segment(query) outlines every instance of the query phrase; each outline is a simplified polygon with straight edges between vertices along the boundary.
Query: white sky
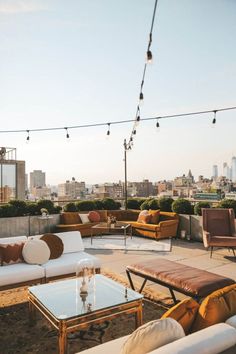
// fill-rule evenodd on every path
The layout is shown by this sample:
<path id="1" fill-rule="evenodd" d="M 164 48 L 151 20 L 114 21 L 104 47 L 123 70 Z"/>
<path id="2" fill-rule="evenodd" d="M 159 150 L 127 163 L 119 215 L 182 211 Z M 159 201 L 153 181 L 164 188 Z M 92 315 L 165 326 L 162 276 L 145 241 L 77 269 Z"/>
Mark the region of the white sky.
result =
<path id="1" fill-rule="evenodd" d="M 0 131 L 6 130 L 60 127 L 134 119 L 136 110 L 154 4 L 154 0 L 69 0 L 0 0 Z M 153 34 L 152 50 L 154 58 L 153 65 L 148 66 L 143 90 L 145 99 L 140 118 L 236 106 L 236 51 L 235 47 L 236 29 L 236 2 L 232 0 L 159 0 Z M 221 174 L 224 161 L 230 163 L 231 157 L 236 154 L 235 139 L 236 111 L 217 113 L 217 125 L 212 129 L 213 114 L 162 120 L 160 132 L 156 132 L 155 121 L 141 122 L 137 130 L 133 150 L 128 153 L 128 180 L 137 181 L 146 178 L 151 180 L 170 179 L 187 172 L 191 169 L 195 177 L 201 174 L 210 177 L 212 173 L 212 165 L 217 163 Z M 30 143 L 26 144 L 26 133 L 0 133 L 0 146 L 16 147 L 18 159 L 26 161 L 26 173 L 38 168 L 46 172 L 47 183 L 54 184 L 60 183 L 72 177 L 90 183 L 124 180 L 123 141 L 130 136 L 132 124 L 112 125 L 110 139 L 106 139 L 106 127 L 88 128 L 68 131 L 71 138 L 67 142 L 64 131 L 30 133 Z"/>

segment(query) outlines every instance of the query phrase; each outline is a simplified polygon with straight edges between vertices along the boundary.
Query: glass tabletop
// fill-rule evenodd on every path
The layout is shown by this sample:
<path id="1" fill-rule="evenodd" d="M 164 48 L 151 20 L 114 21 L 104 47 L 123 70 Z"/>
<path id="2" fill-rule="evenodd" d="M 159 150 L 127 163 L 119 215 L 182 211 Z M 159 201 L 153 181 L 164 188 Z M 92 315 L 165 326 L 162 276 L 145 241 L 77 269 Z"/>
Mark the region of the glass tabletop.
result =
<path id="1" fill-rule="evenodd" d="M 101 228 L 102 229 L 126 229 L 131 226 L 130 225 L 130 224 L 120 222 L 116 222 L 116 223 L 112 228 L 108 223 L 104 222 L 102 222 L 96 225 L 92 226 L 92 228 L 97 229 Z"/>
<path id="2" fill-rule="evenodd" d="M 80 290 L 82 283 L 82 278 L 77 278 L 29 287 L 29 293 L 33 295 L 52 315 L 58 319 L 70 319 L 74 317 L 79 317 L 99 310 L 112 308 L 112 307 L 142 299 L 144 296 L 102 275 L 97 274 L 91 277 L 87 295 L 81 295 Z"/>

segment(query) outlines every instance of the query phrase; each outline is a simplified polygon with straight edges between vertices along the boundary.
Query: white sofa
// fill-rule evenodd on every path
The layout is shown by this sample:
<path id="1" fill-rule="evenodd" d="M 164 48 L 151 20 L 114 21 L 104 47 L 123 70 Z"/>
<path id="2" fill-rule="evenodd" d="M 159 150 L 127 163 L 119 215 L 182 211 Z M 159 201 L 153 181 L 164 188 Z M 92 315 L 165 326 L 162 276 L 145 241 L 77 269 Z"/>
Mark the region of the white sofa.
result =
<path id="1" fill-rule="evenodd" d="M 225 323 L 219 323 L 184 337 L 162 346 L 148 353 L 151 354 L 221 354 L 236 354 L 236 329 L 230 325 Z M 122 347 L 129 337 L 128 335 L 123 337 L 119 338 L 91 348 L 78 353 L 76 354 L 102 354 L 106 353 L 119 354 L 123 354 Z M 236 325 L 236 315 L 234 322 Z M 132 353 L 135 353 L 135 349 Z"/>
<path id="2" fill-rule="evenodd" d="M 36 265 L 24 263 L 20 263 L 0 266 L 0 290 L 3 290 L 26 284 L 43 283 L 56 278 L 60 278 L 64 276 L 75 275 L 77 262 L 82 259 L 87 258 L 91 259 L 97 272 L 100 272 L 101 262 L 97 257 L 90 255 L 84 251 L 84 245 L 79 231 L 72 231 L 70 232 L 58 233 L 57 236 L 61 238 L 64 246 L 63 254 L 59 258 L 50 260 L 44 264 L 40 265 Z M 0 238 L 0 244 L 8 244 L 27 240 L 27 236 L 20 236 L 16 237 Z M 31 236 L 28 238 L 41 238 L 40 234 L 35 236 Z"/>

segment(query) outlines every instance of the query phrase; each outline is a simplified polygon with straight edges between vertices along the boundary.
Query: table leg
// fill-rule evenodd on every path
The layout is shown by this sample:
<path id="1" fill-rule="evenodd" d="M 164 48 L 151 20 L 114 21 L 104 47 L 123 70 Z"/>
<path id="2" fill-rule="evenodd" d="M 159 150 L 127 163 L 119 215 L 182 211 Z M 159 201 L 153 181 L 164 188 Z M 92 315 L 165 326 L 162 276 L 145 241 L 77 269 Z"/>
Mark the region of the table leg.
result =
<path id="1" fill-rule="evenodd" d="M 142 325 L 143 319 L 143 315 L 142 311 L 143 309 L 142 302 L 141 302 L 138 307 L 136 314 L 136 328 L 137 328 Z"/>
<path id="2" fill-rule="evenodd" d="M 60 321 L 59 326 L 59 354 L 66 354 L 67 352 L 67 331 L 66 322 L 64 321 Z"/>
<path id="3" fill-rule="evenodd" d="M 30 325 L 34 325 L 36 321 L 36 314 L 34 305 L 30 302 L 32 301 L 29 301 L 29 323 Z"/>
<path id="4" fill-rule="evenodd" d="M 126 248 L 126 229 L 124 229 L 124 245 Z"/>

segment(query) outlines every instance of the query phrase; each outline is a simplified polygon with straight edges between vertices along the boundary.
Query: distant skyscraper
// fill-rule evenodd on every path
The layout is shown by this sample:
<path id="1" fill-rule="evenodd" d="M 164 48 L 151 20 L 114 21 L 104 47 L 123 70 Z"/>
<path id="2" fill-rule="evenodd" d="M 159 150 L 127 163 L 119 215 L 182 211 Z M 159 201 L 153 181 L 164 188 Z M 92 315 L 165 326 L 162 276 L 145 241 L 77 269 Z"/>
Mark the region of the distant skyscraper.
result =
<path id="1" fill-rule="evenodd" d="M 46 183 L 45 182 L 45 172 L 43 172 L 40 170 L 35 170 L 32 172 L 30 172 L 30 191 L 32 192 L 34 187 L 44 187 Z"/>
<path id="2" fill-rule="evenodd" d="M 235 182 L 236 180 L 236 157 L 234 156 L 233 155 L 231 162 L 231 167 L 232 181 Z"/>
<path id="3" fill-rule="evenodd" d="M 213 165 L 212 175 L 213 179 L 216 179 L 218 176 L 218 166 L 217 165 Z"/>
<path id="4" fill-rule="evenodd" d="M 232 179 L 231 173 L 231 169 L 225 161 L 223 164 L 223 176 L 224 176 L 228 179 Z"/>

